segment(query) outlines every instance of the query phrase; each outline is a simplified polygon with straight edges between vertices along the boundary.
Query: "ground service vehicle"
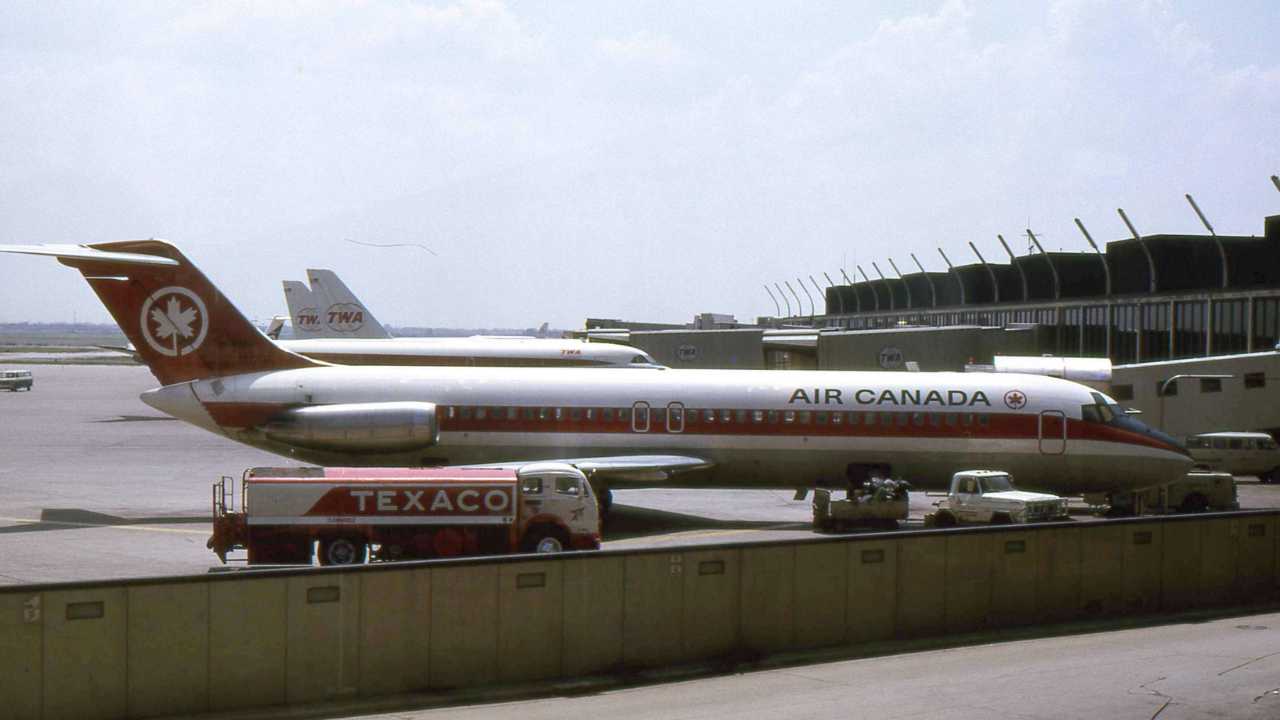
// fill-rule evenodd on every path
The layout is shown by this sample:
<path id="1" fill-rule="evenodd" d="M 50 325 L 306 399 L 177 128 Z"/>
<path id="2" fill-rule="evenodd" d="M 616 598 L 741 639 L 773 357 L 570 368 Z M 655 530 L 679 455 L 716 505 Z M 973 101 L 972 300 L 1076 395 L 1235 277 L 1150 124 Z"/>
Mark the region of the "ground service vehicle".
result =
<path id="1" fill-rule="evenodd" d="M 0 389 L 11 391 L 26 390 L 31 390 L 33 383 L 33 376 L 31 370 L 0 370 Z"/>
<path id="2" fill-rule="evenodd" d="M 1087 503 L 1098 506 L 1110 504 L 1109 515 L 1128 515 L 1150 513 L 1221 511 L 1239 509 L 1236 487 L 1232 474 L 1227 472 L 1193 471 L 1181 479 L 1162 485 L 1140 490 L 1112 493 L 1109 499 L 1104 495 L 1091 493 L 1084 496 Z"/>
<path id="3" fill-rule="evenodd" d="M 851 488 L 843 500 L 831 500 L 831 490 L 820 488 L 815 491 L 813 503 L 813 524 L 815 529 L 827 531 L 841 531 L 850 527 L 867 527 L 897 529 L 899 520 L 906 520 L 909 513 L 908 482 L 902 481 L 874 478 L 855 489 Z"/>
<path id="4" fill-rule="evenodd" d="M 1068 515 L 1068 500 L 1055 495 L 1017 490 L 1009 473 L 995 470 L 970 470 L 954 473 L 948 496 L 937 504 L 939 509 L 926 519 L 926 524 L 944 527 L 962 523 L 1024 523 L 1066 519 Z"/>
<path id="5" fill-rule="evenodd" d="M 1187 437 L 1186 445 L 1197 466 L 1238 475 L 1255 475 L 1264 483 L 1274 483 L 1280 480 L 1280 446 L 1268 433 L 1254 432 L 1212 432 Z"/>
<path id="6" fill-rule="evenodd" d="M 548 552 L 599 548 L 600 530 L 598 505 L 581 470 L 562 463 L 533 463 L 517 469 L 465 468 L 252 468 L 242 475 L 241 512 L 235 512 L 227 477 L 214 485 L 213 535 L 207 544 L 225 562 L 230 549 L 247 548 L 249 563 L 311 563 L 316 542 L 321 565 L 361 564 L 370 554 L 374 559 L 387 560 L 517 552 Z"/>

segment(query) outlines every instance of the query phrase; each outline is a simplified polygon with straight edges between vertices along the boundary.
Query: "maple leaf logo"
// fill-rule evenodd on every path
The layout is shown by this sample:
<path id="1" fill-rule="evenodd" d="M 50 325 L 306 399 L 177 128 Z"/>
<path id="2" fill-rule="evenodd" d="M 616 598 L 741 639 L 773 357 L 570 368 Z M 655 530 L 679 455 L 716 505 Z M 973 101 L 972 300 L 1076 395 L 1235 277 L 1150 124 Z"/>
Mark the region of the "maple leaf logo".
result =
<path id="1" fill-rule="evenodd" d="M 197 316 L 195 307 L 182 309 L 177 297 L 170 297 L 163 312 L 158 308 L 152 308 L 151 316 L 158 326 L 156 333 L 158 337 L 167 339 L 176 337 L 189 338 L 195 334 L 191 326 Z"/>
<path id="2" fill-rule="evenodd" d="M 190 354 L 204 342 L 208 329 L 208 318 L 204 303 L 195 293 L 186 288 L 172 286 L 156 291 L 143 305 L 141 316 L 143 335 L 148 345 L 161 354 L 173 357 Z"/>
<path id="3" fill-rule="evenodd" d="M 1015 410 L 1020 409 L 1025 406 L 1027 402 L 1027 398 L 1025 394 L 1017 390 L 1011 390 L 1005 394 L 1004 401 L 1007 407 Z"/>

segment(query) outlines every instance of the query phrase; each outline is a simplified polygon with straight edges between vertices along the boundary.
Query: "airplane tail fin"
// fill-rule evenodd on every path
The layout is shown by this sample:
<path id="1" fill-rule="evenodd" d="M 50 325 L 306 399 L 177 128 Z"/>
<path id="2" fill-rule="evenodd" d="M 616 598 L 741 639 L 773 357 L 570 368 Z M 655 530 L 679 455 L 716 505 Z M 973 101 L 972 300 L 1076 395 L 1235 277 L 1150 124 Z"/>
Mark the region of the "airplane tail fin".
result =
<path id="1" fill-rule="evenodd" d="M 296 338 L 305 338 L 316 337 L 323 325 L 320 321 L 321 314 L 320 301 L 306 284 L 298 281 L 287 280 L 282 283 L 289 314 L 289 318 Z"/>
<path id="2" fill-rule="evenodd" d="M 308 269 L 307 273 L 316 307 L 321 308 L 318 326 L 315 333 L 309 333 L 307 337 L 340 338 L 371 338 L 384 339 L 392 336 L 333 271 L 322 269 Z"/>
<path id="3" fill-rule="evenodd" d="M 81 245 L 0 245 L 0 252 L 57 256 L 60 262 L 80 271 L 157 379 L 165 385 L 191 380 L 242 373 L 316 366 L 323 364 L 288 351 L 275 344 L 237 310 L 230 301 L 174 246 L 158 239 Z"/>

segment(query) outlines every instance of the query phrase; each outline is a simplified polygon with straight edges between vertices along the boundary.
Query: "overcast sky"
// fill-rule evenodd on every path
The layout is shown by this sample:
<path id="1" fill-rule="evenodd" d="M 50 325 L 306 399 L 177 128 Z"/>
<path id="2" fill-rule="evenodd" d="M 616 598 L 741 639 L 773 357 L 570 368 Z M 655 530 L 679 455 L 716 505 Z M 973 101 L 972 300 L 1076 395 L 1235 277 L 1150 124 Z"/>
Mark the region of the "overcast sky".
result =
<path id="1" fill-rule="evenodd" d="M 590 2 L 58 3 L 0 2 L 0 243 L 80 243 L 151 237 L 173 240 L 251 318 L 285 313 L 280 280 L 304 278 L 305 267 L 334 268 L 385 323 L 469 327 L 580 326 L 586 316 L 682 322 L 703 311 L 734 313 L 742 320 L 774 312 L 761 283 L 830 273 L 892 258 L 905 273 L 914 251 L 929 269 L 942 269 L 939 245 L 957 262 L 970 262 L 966 241 L 997 257 L 996 233 L 1018 237 L 1029 222 L 1050 250 L 1084 248 L 1071 217 L 1080 216 L 1098 240 L 1128 236 L 1114 209 L 1122 205 L 1143 233 L 1200 231 L 1182 193 L 1192 192 L 1221 234 L 1261 234 L 1264 215 L 1280 213 L 1280 196 L 1267 177 L 1280 171 L 1280 11 L 1275 0 L 1219 2 L 783 2 Z M 110 321 L 79 275 L 48 258 L 0 256 L 0 321 Z M 430 247 L 371 248 L 346 241 Z"/>

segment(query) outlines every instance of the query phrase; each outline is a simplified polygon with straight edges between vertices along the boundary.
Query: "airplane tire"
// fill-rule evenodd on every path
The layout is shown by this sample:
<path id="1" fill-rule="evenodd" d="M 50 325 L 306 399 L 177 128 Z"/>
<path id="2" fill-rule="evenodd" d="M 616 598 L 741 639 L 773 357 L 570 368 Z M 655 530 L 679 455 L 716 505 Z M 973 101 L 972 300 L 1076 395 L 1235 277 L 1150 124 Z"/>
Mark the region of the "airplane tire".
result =
<path id="1" fill-rule="evenodd" d="M 320 563 L 324 565 L 347 565 L 364 564 L 367 553 L 367 546 L 363 541 L 346 538 L 334 538 L 321 542 Z"/>

